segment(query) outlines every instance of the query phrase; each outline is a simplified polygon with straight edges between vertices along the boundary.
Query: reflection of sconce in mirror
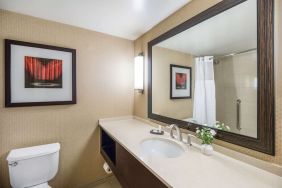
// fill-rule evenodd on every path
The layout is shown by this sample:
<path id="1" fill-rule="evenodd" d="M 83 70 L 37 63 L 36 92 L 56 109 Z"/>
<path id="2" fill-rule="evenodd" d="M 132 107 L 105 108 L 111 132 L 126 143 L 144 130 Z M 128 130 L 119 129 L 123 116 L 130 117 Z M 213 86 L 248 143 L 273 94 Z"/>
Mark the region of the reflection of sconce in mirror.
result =
<path id="1" fill-rule="evenodd" d="M 139 55 L 135 57 L 134 62 L 134 89 L 138 91 L 139 93 L 143 93 L 144 89 L 144 57 L 143 53 L 140 53 Z"/>

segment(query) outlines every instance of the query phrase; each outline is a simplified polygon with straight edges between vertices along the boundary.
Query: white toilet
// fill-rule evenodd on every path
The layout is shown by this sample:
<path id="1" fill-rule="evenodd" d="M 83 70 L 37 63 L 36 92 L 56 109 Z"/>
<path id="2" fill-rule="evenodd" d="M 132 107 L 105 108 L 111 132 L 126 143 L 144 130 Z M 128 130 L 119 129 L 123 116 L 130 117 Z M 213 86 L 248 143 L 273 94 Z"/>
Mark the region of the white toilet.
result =
<path id="1" fill-rule="evenodd" d="M 52 144 L 42 145 L 38 146 L 16 149 L 12 150 L 8 155 L 7 159 L 9 167 L 9 171 L 10 181 L 13 188 L 27 188 L 25 187 L 34 188 L 50 188 L 47 182 L 54 178 L 58 170 L 60 143 L 54 143 Z"/>

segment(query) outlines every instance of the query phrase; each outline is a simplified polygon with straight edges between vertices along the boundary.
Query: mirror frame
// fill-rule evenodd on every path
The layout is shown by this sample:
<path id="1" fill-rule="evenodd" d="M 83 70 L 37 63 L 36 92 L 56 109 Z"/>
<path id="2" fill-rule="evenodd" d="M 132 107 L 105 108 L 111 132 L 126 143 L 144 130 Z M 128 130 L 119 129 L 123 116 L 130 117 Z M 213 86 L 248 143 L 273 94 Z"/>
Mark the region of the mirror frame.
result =
<path id="1" fill-rule="evenodd" d="M 257 98 L 257 138 L 247 136 L 225 131 L 217 130 L 217 134 L 216 138 L 227 142 L 241 146 L 264 153 L 271 155 L 275 155 L 275 148 L 274 135 L 275 121 L 274 80 L 274 4 L 274 0 L 257 0 L 257 75 L 258 79 Z M 196 124 L 152 113 L 152 47 L 157 44 L 190 28 L 237 5 L 246 1 L 246 0 L 224 0 L 202 12 L 177 26 L 168 31 L 156 38 L 148 42 L 148 118 L 168 124 L 176 124 L 180 127 L 195 132 L 197 127 L 205 127 L 202 125 Z"/>

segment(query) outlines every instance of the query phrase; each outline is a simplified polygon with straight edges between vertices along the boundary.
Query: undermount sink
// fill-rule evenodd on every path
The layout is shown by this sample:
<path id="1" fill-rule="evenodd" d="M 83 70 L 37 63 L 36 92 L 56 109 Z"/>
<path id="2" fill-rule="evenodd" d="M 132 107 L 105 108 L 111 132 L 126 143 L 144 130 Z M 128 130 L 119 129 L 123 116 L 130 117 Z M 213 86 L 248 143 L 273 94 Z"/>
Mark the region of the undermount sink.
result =
<path id="1" fill-rule="evenodd" d="M 150 138 L 144 140 L 140 143 L 141 151 L 144 155 L 157 156 L 159 156 L 167 158 L 175 158 L 180 156 L 185 153 L 185 151 L 184 147 L 174 141 L 168 139 L 162 138 Z"/>

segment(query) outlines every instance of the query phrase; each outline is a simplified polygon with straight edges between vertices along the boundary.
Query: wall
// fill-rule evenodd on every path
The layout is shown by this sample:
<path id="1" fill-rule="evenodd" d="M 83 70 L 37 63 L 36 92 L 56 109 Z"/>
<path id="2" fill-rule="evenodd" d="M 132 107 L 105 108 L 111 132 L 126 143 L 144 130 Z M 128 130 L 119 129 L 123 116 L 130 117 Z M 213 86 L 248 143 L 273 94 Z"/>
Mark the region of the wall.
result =
<path id="1" fill-rule="evenodd" d="M 219 59 L 219 63 L 214 66 L 215 79 L 216 95 L 216 112 L 217 120 L 226 124 L 224 125 L 229 125 L 231 132 L 239 133 L 245 135 L 253 137 L 257 137 L 257 51 L 246 52 L 248 53 L 239 54 Z M 238 130 L 236 126 L 237 122 L 237 110 L 236 103 L 239 98 L 241 100 L 240 109 L 240 122 L 241 130 Z"/>
<path id="2" fill-rule="evenodd" d="M 156 46 L 157 47 L 153 47 L 153 57 L 154 55 L 153 64 L 153 92 L 152 90 L 153 96 L 153 106 L 152 111 L 157 114 L 178 119 L 184 119 L 190 117 L 192 117 L 193 113 L 193 98 L 190 99 L 173 99 L 175 100 L 170 99 L 170 64 L 173 64 L 185 66 L 192 67 L 192 76 L 193 74 L 193 59 L 191 55 L 184 53 Z M 193 88 L 191 92 L 193 97 Z M 191 86 L 194 86 L 193 82 Z M 177 109 L 183 109 L 180 111 Z"/>
<path id="3" fill-rule="evenodd" d="M 7 154 L 11 149 L 49 143 L 57 142 L 61 142 L 60 161 L 59 172 L 53 181 L 50 182 L 52 187 L 63 188 L 80 187 L 107 176 L 102 169 L 103 160 L 99 152 L 99 140 L 97 122 L 99 118 L 127 115 L 133 114 L 133 65 L 134 47 L 132 41 L 74 27 L 31 17 L 0 10 L 0 80 L 0 93 L 1 97 L 0 104 L 0 156 L 1 160 L 0 169 L 0 187 L 3 188 L 9 187 L 8 175 L 6 158 Z M 77 49 L 77 104 L 73 105 L 37 107 L 4 108 L 4 40 L 6 38 L 72 48 Z"/>
<path id="4" fill-rule="evenodd" d="M 214 141 L 220 145 L 234 150 L 263 160 L 282 165 L 282 85 L 281 87 L 282 79 L 282 63 L 280 62 L 282 58 L 282 1 L 278 0 L 275 0 L 275 90 L 275 115 L 276 113 L 275 122 L 275 144 L 276 154 L 275 156 L 271 156 L 242 147 L 218 140 Z M 139 38 L 134 42 L 135 48 L 135 56 L 141 51 L 145 51 L 145 70 L 147 70 L 147 43 L 153 39 L 183 22 L 188 19 L 194 16 L 221 1 L 219 0 L 193 0 L 178 11 L 173 14 L 166 19 L 161 22 L 145 34 Z M 134 115 L 142 117 L 147 118 L 147 84 L 144 94 L 135 93 L 134 98 Z M 145 84 L 148 80 L 148 72 L 145 72 Z"/>

